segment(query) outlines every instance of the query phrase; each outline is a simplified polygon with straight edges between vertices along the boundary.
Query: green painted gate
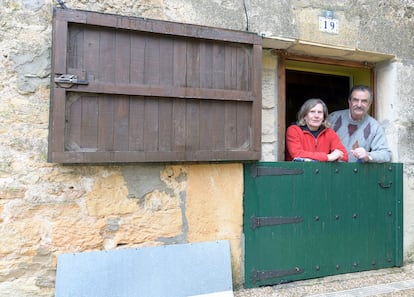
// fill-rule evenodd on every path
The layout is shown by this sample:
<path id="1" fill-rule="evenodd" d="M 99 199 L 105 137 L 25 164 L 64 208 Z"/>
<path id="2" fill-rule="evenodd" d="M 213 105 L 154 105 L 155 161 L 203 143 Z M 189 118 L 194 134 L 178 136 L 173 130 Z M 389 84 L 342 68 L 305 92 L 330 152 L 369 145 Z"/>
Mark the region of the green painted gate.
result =
<path id="1" fill-rule="evenodd" d="M 305 162 L 260 162 L 244 165 L 244 223 L 245 245 L 245 287 L 254 287 L 338 274 L 397 266 L 401 266 L 403 261 L 403 195 L 403 182 L 402 163 L 372 164 Z"/>

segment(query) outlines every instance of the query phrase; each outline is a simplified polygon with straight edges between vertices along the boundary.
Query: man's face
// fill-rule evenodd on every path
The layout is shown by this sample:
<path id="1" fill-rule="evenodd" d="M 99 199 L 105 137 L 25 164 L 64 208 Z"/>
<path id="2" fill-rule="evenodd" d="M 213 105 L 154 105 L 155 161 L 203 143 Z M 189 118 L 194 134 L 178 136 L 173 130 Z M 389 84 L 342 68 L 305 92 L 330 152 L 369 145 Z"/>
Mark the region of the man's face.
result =
<path id="1" fill-rule="evenodd" d="M 369 97 L 369 93 L 370 92 L 366 91 L 354 90 L 351 95 L 351 99 L 347 102 L 349 102 L 349 107 L 352 119 L 355 120 L 360 120 L 365 116 L 369 109 L 371 105 L 371 102 Z"/>

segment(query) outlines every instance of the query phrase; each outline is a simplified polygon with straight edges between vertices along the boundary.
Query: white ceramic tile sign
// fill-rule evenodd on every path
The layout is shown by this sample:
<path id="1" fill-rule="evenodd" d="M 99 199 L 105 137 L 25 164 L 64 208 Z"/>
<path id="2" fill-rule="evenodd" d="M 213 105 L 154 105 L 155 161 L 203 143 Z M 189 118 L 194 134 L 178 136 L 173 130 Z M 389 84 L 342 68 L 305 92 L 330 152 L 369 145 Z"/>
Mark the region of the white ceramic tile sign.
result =
<path id="1" fill-rule="evenodd" d="M 339 23 L 337 19 L 324 17 L 319 17 L 319 30 L 323 32 L 334 34 L 338 34 L 339 27 Z"/>

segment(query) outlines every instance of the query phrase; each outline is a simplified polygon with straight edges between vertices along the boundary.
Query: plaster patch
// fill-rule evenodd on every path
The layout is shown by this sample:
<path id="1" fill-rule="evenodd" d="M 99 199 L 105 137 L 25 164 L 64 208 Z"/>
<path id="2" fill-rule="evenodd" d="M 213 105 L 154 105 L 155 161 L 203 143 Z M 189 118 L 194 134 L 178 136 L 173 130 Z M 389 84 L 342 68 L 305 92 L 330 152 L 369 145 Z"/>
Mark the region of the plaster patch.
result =
<path id="1" fill-rule="evenodd" d="M 126 166 L 121 168 L 122 174 L 125 179 L 128 191 L 128 198 L 143 198 L 147 194 L 155 190 L 161 191 L 170 192 L 166 184 L 160 179 L 160 174 L 166 167 L 162 165 L 150 164 L 149 165 L 135 166 Z"/>

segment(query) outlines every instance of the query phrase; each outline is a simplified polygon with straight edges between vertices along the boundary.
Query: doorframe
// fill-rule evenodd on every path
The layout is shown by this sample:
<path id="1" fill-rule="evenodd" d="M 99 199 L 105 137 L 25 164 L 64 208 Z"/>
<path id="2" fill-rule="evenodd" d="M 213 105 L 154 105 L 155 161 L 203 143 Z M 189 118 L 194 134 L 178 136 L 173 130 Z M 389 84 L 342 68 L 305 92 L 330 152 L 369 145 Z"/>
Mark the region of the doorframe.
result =
<path id="1" fill-rule="evenodd" d="M 278 78 L 277 87 L 278 91 L 277 96 L 278 116 L 277 114 L 278 140 L 278 145 L 277 160 L 284 160 L 285 152 L 285 132 L 287 127 L 285 123 L 286 101 L 286 61 L 290 60 L 302 62 L 308 62 L 336 66 L 341 66 L 353 68 L 361 68 L 370 70 L 370 86 L 373 92 L 373 97 L 376 98 L 375 75 L 375 64 L 366 62 L 361 62 L 341 60 L 308 56 L 303 56 L 290 53 L 284 50 L 280 50 L 272 49 L 272 54 L 277 56 L 277 72 Z M 375 100 L 371 107 L 371 114 L 375 117 Z M 318 72 L 315 68 L 315 73 L 319 73 Z"/>

